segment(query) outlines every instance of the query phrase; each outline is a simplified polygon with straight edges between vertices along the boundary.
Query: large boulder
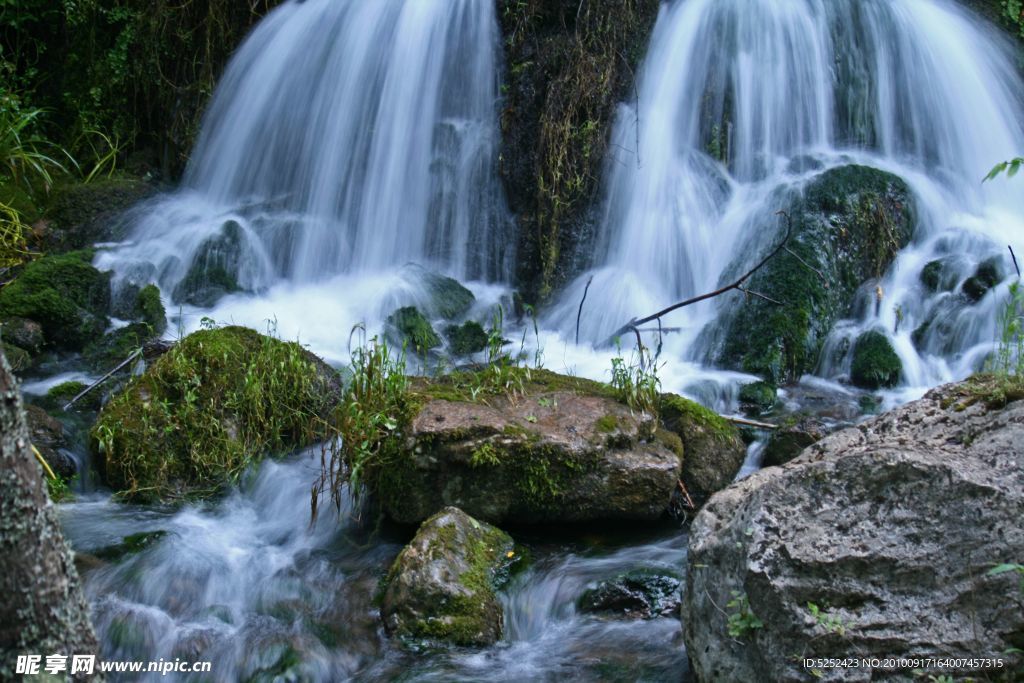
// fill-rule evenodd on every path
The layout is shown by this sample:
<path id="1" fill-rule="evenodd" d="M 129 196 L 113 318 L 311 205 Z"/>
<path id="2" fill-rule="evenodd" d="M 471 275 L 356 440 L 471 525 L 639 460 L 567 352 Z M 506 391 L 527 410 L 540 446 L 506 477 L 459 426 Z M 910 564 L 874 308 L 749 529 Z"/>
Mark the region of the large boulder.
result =
<path id="1" fill-rule="evenodd" d="M 774 386 L 796 381 L 816 366 L 825 340 L 836 321 L 849 314 L 859 286 L 883 275 L 900 249 L 908 244 L 912 236 L 915 211 L 913 197 L 905 182 L 892 174 L 868 167 L 852 165 L 831 169 L 811 180 L 801 196 L 789 200 L 787 210 L 793 224 L 788 249 L 776 255 L 746 283 L 750 290 L 765 293 L 781 302 L 781 306 L 753 296 L 727 302 L 733 308 L 714 331 L 713 360 L 720 365 L 758 375 Z M 744 271 L 758 258 L 747 250 L 740 250 L 741 257 L 733 266 L 730 275 Z"/>
<path id="2" fill-rule="evenodd" d="M 487 387 L 492 369 L 475 373 L 459 373 L 439 380 L 419 381 L 412 389 L 417 408 L 402 429 L 404 439 L 385 464 L 372 472 L 370 482 L 388 515 L 402 523 L 418 523 L 447 506 L 457 506 L 475 517 L 494 523 L 580 522 L 601 519 L 656 519 L 666 510 L 680 474 L 680 438 L 659 427 L 653 415 L 634 411 L 616 399 L 609 386 L 539 370 L 526 372 L 505 391 L 493 392 Z"/>
<path id="3" fill-rule="evenodd" d="M 209 495 L 235 480 L 240 473 L 266 455 L 281 455 L 329 436 L 321 426 L 340 400 L 340 388 L 335 371 L 296 343 L 282 342 L 239 326 L 198 331 L 183 340 L 156 361 L 103 408 L 90 433 L 92 448 L 100 460 L 108 484 L 128 499 L 161 500 Z"/>
<path id="4" fill-rule="evenodd" d="M 502 530 L 474 519 L 457 508 L 448 507 L 424 522 L 411 542 L 402 550 L 386 577 L 381 609 L 385 629 L 389 634 L 407 639 L 444 641 L 459 645 L 489 645 L 501 638 L 504 612 L 494 591 L 507 576 L 507 571 L 515 556 L 513 540 Z"/>
<path id="5" fill-rule="evenodd" d="M 125 238 L 131 223 L 124 220 L 120 216 L 133 205 L 155 193 L 156 189 L 152 184 L 130 177 L 97 178 L 90 182 L 64 185 L 56 190 L 46 213 L 46 226 L 45 239 L 49 252 L 60 252 L 86 248 L 101 242 L 119 241 Z"/>
<path id="6" fill-rule="evenodd" d="M 77 464 L 72 457 L 62 451 L 68 446 L 62 423 L 50 415 L 43 409 L 34 405 L 25 405 L 27 425 L 31 442 L 56 474 L 64 480 L 69 480 L 77 474 Z"/>
<path id="7" fill-rule="evenodd" d="M 885 334 L 877 329 L 860 334 L 853 347 L 850 377 L 852 383 L 856 386 L 867 389 L 891 388 L 897 385 L 902 373 L 902 362 Z"/>
<path id="8" fill-rule="evenodd" d="M 63 349 L 80 350 L 91 340 L 102 335 L 108 324 L 107 314 L 110 306 L 110 273 L 102 273 L 91 265 L 92 251 L 80 251 L 57 256 L 48 256 L 29 263 L 14 281 L 0 290 L 0 319 L 23 318 L 37 322 L 41 326 L 46 345 Z"/>
<path id="9" fill-rule="evenodd" d="M 831 681 L 910 680 L 913 667 L 960 676 L 982 676 L 980 657 L 1002 657 L 1006 667 L 987 672 L 997 676 L 1024 666 L 1024 612 L 1020 608 L 1020 575 L 1017 571 L 993 572 L 998 565 L 1020 563 L 1024 555 L 1024 401 L 1016 400 L 1000 410 L 990 405 L 1024 395 L 1019 386 L 1011 391 L 974 382 L 935 389 L 924 398 L 823 439 L 784 467 L 766 469 L 717 494 L 698 515 L 691 530 L 683 614 L 687 649 L 698 681 L 806 681 L 813 674 Z M 805 669 L 804 658 L 850 658 L 942 658 L 951 665 L 893 668 Z"/>

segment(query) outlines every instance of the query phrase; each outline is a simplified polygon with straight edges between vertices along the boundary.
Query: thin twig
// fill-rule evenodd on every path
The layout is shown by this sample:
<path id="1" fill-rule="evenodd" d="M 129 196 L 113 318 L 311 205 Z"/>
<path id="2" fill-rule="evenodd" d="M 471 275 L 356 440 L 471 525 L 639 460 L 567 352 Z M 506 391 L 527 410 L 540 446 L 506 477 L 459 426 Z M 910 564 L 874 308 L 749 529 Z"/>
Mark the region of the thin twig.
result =
<path id="1" fill-rule="evenodd" d="M 41 464 L 49 478 L 55 481 L 58 479 L 56 475 L 34 444 L 30 444 L 30 448 L 38 462 Z"/>
<path id="2" fill-rule="evenodd" d="M 136 358 L 142 355 L 144 349 L 140 348 L 134 351 L 130 356 L 89 386 L 84 389 L 67 403 L 61 410 L 67 411 L 71 406 L 84 396 L 95 388 L 103 383 L 110 377 L 129 363 Z"/>
<path id="3" fill-rule="evenodd" d="M 577 346 L 579 343 L 579 332 L 581 316 L 584 303 L 587 297 L 588 291 L 593 279 L 592 275 L 587 282 L 579 305 L 576 323 L 575 342 Z"/>
<path id="4" fill-rule="evenodd" d="M 1012 260 L 1016 270 L 1019 279 L 1021 276 L 1021 271 L 1019 265 L 1014 252 L 1011 245 L 1007 245 L 1010 252 Z"/>
<path id="5" fill-rule="evenodd" d="M 815 273 L 825 283 L 827 288 L 828 281 L 821 271 L 815 268 L 809 264 L 797 254 L 787 247 L 784 250 L 800 262 L 804 266 Z"/>
<path id="6" fill-rule="evenodd" d="M 693 501 L 684 484 L 681 479 L 677 479 L 678 487 L 685 497 L 686 501 L 688 505 L 691 510 L 696 510 L 696 507 Z"/>
<path id="7" fill-rule="evenodd" d="M 743 287 L 738 287 L 737 290 L 747 295 L 753 296 L 764 300 L 771 303 L 778 305 L 784 305 L 783 303 L 775 299 L 763 294 L 747 288 Z"/>
<path id="8" fill-rule="evenodd" d="M 774 430 L 778 429 L 778 425 L 770 423 L 763 422 L 745 419 L 744 418 L 721 416 L 726 420 L 735 424 L 769 430 Z"/>

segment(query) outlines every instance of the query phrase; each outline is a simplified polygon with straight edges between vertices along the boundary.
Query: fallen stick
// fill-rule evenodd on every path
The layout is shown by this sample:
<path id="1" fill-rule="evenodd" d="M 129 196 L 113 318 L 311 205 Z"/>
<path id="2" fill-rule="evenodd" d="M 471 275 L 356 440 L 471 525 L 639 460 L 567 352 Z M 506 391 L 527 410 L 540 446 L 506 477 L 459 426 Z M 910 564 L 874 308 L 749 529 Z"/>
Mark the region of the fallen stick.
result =
<path id="1" fill-rule="evenodd" d="M 136 358 L 142 355 L 144 349 L 140 348 L 135 351 L 127 358 L 92 384 L 81 391 L 66 404 L 61 410 L 67 411 L 72 405 L 92 390 L 103 383 L 110 377 L 129 363 Z"/>
<path id="2" fill-rule="evenodd" d="M 41 465 L 50 479 L 56 481 L 58 478 L 34 444 L 30 444 L 31 450 L 37 460 Z"/>
<path id="3" fill-rule="evenodd" d="M 721 416 L 726 420 L 735 424 L 769 430 L 774 430 L 778 429 L 778 425 L 770 423 L 755 421 L 742 418 Z"/>

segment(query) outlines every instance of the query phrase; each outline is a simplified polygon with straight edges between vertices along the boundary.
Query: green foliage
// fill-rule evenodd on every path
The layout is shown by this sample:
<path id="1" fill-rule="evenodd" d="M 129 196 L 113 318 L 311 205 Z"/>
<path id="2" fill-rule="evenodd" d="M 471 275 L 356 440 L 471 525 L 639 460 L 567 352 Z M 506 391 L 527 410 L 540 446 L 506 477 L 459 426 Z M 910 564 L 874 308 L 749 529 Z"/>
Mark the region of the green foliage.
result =
<path id="1" fill-rule="evenodd" d="M 1024 162 L 1024 158 L 1017 157 L 1010 160 L 1001 162 L 993 167 L 983 180 L 985 182 L 992 180 L 1004 173 L 1010 178 L 1014 177 L 1019 171 Z M 1020 0 L 1013 0 L 1011 1 L 1019 7 L 1021 3 Z M 1019 10 L 1016 16 L 1020 16 Z"/>
<path id="2" fill-rule="evenodd" d="M 995 566 L 987 572 L 987 576 L 996 576 L 1008 573 L 1013 572 L 1019 575 L 1020 581 L 1019 588 L 1021 593 L 1024 594 L 1024 564 L 1014 563 L 1004 563 Z"/>
<path id="3" fill-rule="evenodd" d="M 846 635 L 847 625 L 838 615 L 832 614 L 828 611 L 822 611 L 817 604 L 808 601 L 807 606 L 810 613 L 815 622 L 823 628 L 827 633 L 842 636 Z"/>
<path id="4" fill-rule="evenodd" d="M 134 312 L 142 321 L 150 326 L 156 334 L 162 334 L 167 328 L 166 312 L 161 300 L 160 291 L 155 285 L 149 284 L 142 288 L 137 296 L 134 308 Z"/>
<path id="5" fill-rule="evenodd" d="M 387 325 L 393 329 L 395 339 L 408 346 L 415 354 L 420 355 L 426 354 L 430 350 L 441 346 L 441 341 L 428 320 L 416 307 L 408 306 L 397 310 L 387 318 Z"/>
<path id="6" fill-rule="evenodd" d="M 988 359 L 986 371 L 1002 377 L 1017 376 L 1024 375 L 1024 314 L 1024 291 L 1021 287 L 1021 282 L 1017 280 L 1009 285 L 1008 297 L 1003 309 L 999 312 L 997 322 L 997 344 L 995 353 Z"/>
<path id="7" fill-rule="evenodd" d="M 659 403 L 660 380 L 657 375 L 657 364 L 651 359 L 644 360 L 644 351 L 642 347 L 632 362 L 628 363 L 620 356 L 613 357 L 612 362 L 610 384 L 614 391 L 618 400 L 628 405 L 631 409 L 657 415 Z"/>
<path id="8" fill-rule="evenodd" d="M 56 478 L 45 477 L 49 499 L 54 503 L 69 502 L 74 500 L 74 494 L 70 482 L 59 476 Z"/>
<path id="9" fill-rule="evenodd" d="M 727 608 L 732 611 L 728 614 L 727 629 L 730 638 L 742 638 L 754 631 L 763 628 L 764 624 L 751 609 L 748 598 L 745 593 L 731 591 L 732 599 L 727 604 Z"/>

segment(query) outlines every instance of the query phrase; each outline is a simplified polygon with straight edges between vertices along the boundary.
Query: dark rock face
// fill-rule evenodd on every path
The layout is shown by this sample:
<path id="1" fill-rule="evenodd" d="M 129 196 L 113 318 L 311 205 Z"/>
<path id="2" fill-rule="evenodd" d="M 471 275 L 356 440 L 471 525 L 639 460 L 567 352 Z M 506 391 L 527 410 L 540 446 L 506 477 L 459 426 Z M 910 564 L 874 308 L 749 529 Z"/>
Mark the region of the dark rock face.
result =
<path id="1" fill-rule="evenodd" d="M 61 252 L 86 248 L 100 242 L 118 241 L 125 238 L 129 224 L 121 219 L 121 215 L 133 205 L 154 194 L 156 189 L 153 185 L 133 178 L 96 179 L 92 182 L 69 185 L 57 191 L 47 215 L 45 238 L 49 252 Z"/>
<path id="2" fill-rule="evenodd" d="M 474 519 L 457 508 L 448 507 L 424 522 L 413 539 L 398 556 L 388 574 L 381 607 L 381 613 L 386 631 L 393 636 L 449 642 L 457 645 L 480 646 L 493 644 L 502 636 L 503 610 L 494 592 L 515 556 L 512 538 L 500 529 Z"/>
<path id="3" fill-rule="evenodd" d="M 1024 645 L 1024 613 L 1020 608 L 1020 576 L 1013 572 L 992 574 L 992 567 L 1024 558 L 1024 401 L 1017 401 L 1000 410 L 990 409 L 961 384 L 932 390 L 925 398 L 823 439 L 784 467 L 766 469 L 717 494 L 696 518 L 691 532 L 683 613 L 685 641 L 698 681 L 808 681 L 801 657 L 939 657 L 950 658 L 1003 657 L 1009 672 L 1024 665 L 1019 649 Z M 845 668 L 834 680 L 909 680 L 912 672 Z M 981 674 L 967 665 L 945 671 L 956 678 Z M 729 635 L 730 617 L 737 635 Z"/>
<path id="4" fill-rule="evenodd" d="M 823 421 L 814 417 L 805 416 L 789 423 L 780 425 L 778 429 L 773 431 L 765 448 L 763 463 L 765 467 L 783 465 L 796 457 L 807 447 L 819 441 L 832 431 Z"/>
<path id="5" fill-rule="evenodd" d="M 505 47 L 504 109 L 501 116 L 502 138 L 501 171 L 510 207 L 518 218 L 518 282 L 528 302 L 539 302 L 586 264 L 579 254 L 587 252 L 588 221 L 586 214 L 596 198 L 617 101 L 634 98 L 635 72 L 643 56 L 659 5 L 657 0 L 499 0 L 498 11 Z"/>
<path id="6" fill-rule="evenodd" d="M 1004 259 L 1000 256 L 995 256 L 984 260 L 978 266 L 974 274 L 965 281 L 962 287 L 963 294 L 973 302 L 980 301 L 989 291 L 1006 277 L 1004 266 Z"/>
<path id="7" fill-rule="evenodd" d="M 728 486 L 741 469 L 746 455 L 746 448 L 736 427 L 713 412 L 696 403 L 680 397 L 666 394 L 662 396 L 660 411 L 665 428 L 679 437 L 682 443 L 683 461 L 681 478 L 695 506 L 699 508 L 716 492 Z"/>
<path id="8" fill-rule="evenodd" d="M 208 308 L 225 295 L 242 290 L 237 279 L 242 255 L 242 228 L 236 221 L 227 221 L 223 226 L 220 234 L 208 239 L 199 247 L 185 276 L 175 289 L 173 296 L 174 300 Z"/>
<path id="9" fill-rule="evenodd" d="M 850 378 L 854 385 L 869 390 L 892 387 L 898 384 L 902 371 L 902 363 L 885 334 L 878 331 L 869 331 L 860 335 L 854 344 Z"/>
<path id="10" fill-rule="evenodd" d="M 882 276 L 900 249 L 910 241 L 914 223 L 913 199 L 906 184 L 898 177 L 876 169 L 852 165 L 829 170 L 809 182 L 802 196 L 787 202 L 793 228 L 788 250 L 777 255 L 748 282 L 751 290 L 767 293 L 785 305 L 779 306 L 751 296 L 738 303 L 729 297 L 726 304 L 735 307 L 713 331 L 712 358 L 717 364 L 755 374 L 774 386 L 792 382 L 815 368 L 825 339 L 835 322 L 849 313 L 857 290 L 864 282 Z M 743 262 L 734 264 L 735 273 L 742 272 L 758 259 L 743 251 Z"/>
<path id="11" fill-rule="evenodd" d="M 769 411 L 775 405 L 777 396 L 777 388 L 764 381 L 744 385 L 740 390 L 739 399 L 741 409 L 748 415 L 755 417 Z"/>
<path id="12" fill-rule="evenodd" d="M 33 355 L 37 354 L 41 351 L 45 341 L 42 326 L 35 321 L 17 317 L 9 317 L 0 322 L 0 337 L 4 342 L 12 344 Z"/>
<path id="13" fill-rule="evenodd" d="M 637 570 L 601 583 L 585 592 L 581 597 L 578 604 L 581 611 L 601 614 L 630 619 L 647 619 L 678 614 L 681 601 L 681 582 L 679 577 L 664 573 Z"/>
<path id="14" fill-rule="evenodd" d="M 0 602 L 0 680 L 15 680 L 14 669 L 18 655 L 53 653 L 97 654 L 98 647 L 70 551 L 63 538 L 55 509 L 48 499 L 40 468 L 31 454 L 20 392 L 4 357 L 0 352 L 0 550 L 0 590 L 4 597 Z"/>
<path id="15" fill-rule="evenodd" d="M 652 415 L 635 412 L 613 398 L 604 385 L 535 369 L 521 396 L 489 395 L 485 403 L 451 390 L 443 382 L 419 388 L 421 406 L 404 431 L 405 443 L 399 455 L 378 473 L 372 485 L 389 517 L 404 523 L 418 523 L 446 506 L 457 506 L 477 518 L 494 523 L 574 522 L 603 519 L 656 519 L 667 509 L 680 474 L 679 439 L 658 428 Z"/>
<path id="16" fill-rule="evenodd" d="M 34 321 L 41 326 L 46 345 L 62 349 L 79 350 L 91 340 L 102 335 L 109 322 L 106 316 L 110 307 L 110 279 L 108 273 L 101 273 L 91 265 L 92 252 L 81 251 L 57 256 L 48 256 L 27 264 L 18 278 L 0 291 L 0 318 L 20 317 Z"/>
<path id="17" fill-rule="evenodd" d="M 68 445 L 64 435 L 63 425 L 41 408 L 31 405 L 25 406 L 26 418 L 31 442 L 37 449 L 56 474 L 65 480 L 71 479 L 77 472 L 77 465 L 73 458 L 63 454 L 60 450 Z"/>

